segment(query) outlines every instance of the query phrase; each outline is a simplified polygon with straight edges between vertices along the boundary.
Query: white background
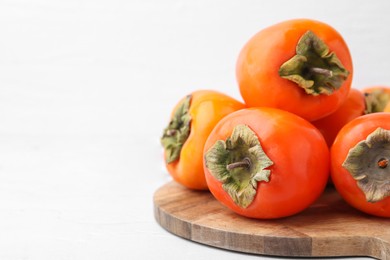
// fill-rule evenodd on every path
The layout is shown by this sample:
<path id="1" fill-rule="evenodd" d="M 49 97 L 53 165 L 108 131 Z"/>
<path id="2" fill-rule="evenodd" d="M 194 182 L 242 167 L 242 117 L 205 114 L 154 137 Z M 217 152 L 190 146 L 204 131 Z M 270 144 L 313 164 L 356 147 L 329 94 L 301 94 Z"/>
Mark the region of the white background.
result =
<path id="1" fill-rule="evenodd" d="M 260 29 L 286 19 L 303 17 L 316 19 L 329 23 L 341 33 L 349 45 L 354 62 L 355 72 L 353 86 L 359 88 L 380 84 L 390 84 L 390 45 L 389 20 L 390 1 L 333 1 L 304 1 L 160 0 L 67 0 L 0 0 L 0 259 L 138 259 L 223 259 L 260 259 L 256 256 L 235 253 L 201 245 L 177 237 L 163 230 L 154 220 L 152 196 L 155 190 L 171 179 L 163 167 L 159 137 L 168 120 L 171 109 L 181 97 L 196 89 L 216 89 L 240 99 L 234 72 L 235 62 L 239 51 L 245 42 Z"/>

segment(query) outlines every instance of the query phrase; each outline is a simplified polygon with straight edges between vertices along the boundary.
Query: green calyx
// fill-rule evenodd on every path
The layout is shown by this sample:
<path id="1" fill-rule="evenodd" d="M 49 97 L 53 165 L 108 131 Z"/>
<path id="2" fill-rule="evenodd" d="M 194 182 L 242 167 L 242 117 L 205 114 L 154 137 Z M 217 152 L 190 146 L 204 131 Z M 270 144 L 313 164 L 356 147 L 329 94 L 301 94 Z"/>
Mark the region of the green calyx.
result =
<path id="1" fill-rule="evenodd" d="M 389 163 L 390 159 L 390 130 L 386 130 L 378 127 L 377 129 L 367 136 L 366 140 L 363 140 L 350 150 L 342 166 L 349 172 L 356 181 L 358 186 L 365 195 L 367 201 L 372 203 L 380 201 L 390 195 L 390 167 Z"/>
<path id="2" fill-rule="evenodd" d="M 230 196 L 236 205 L 245 208 L 249 206 L 254 199 L 257 191 L 259 181 L 269 182 L 271 171 L 267 167 L 273 165 L 273 163 L 264 152 L 262 148 L 259 140 L 255 133 L 246 125 L 237 125 L 234 129 L 232 135 L 225 140 L 219 140 L 205 153 L 205 163 L 212 176 L 222 183 L 222 187 Z"/>
<path id="3" fill-rule="evenodd" d="M 304 89 L 307 94 L 316 95 L 324 94 L 329 95 L 341 87 L 343 83 L 348 77 L 349 73 L 338 58 L 335 53 L 329 51 L 328 46 L 317 36 L 311 31 L 307 31 L 300 39 L 296 47 L 296 55 L 282 65 L 279 70 L 279 75 L 284 78 L 294 82 Z"/>
<path id="4" fill-rule="evenodd" d="M 171 120 L 168 125 L 164 130 L 161 139 L 161 143 L 164 148 L 165 152 L 165 157 L 166 163 L 170 163 L 178 159 L 183 145 L 187 139 L 190 133 L 190 129 L 191 117 L 189 111 L 191 100 L 191 96 L 189 95 L 182 101 L 174 112 L 174 114 Z"/>
<path id="5" fill-rule="evenodd" d="M 378 89 L 369 93 L 365 93 L 365 103 L 366 107 L 365 114 L 367 114 L 379 112 L 383 112 L 386 106 L 390 100 L 390 94 L 385 92 L 383 89 Z"/>

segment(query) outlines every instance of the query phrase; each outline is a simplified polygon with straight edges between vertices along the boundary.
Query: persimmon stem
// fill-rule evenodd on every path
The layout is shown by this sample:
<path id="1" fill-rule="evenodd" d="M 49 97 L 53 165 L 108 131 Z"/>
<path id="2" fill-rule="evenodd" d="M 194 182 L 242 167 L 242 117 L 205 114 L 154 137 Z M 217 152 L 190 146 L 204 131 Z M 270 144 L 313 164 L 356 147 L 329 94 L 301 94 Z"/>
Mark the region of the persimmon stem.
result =
<path id="1" fill-rule="evenodd" d="M 389 162 L 389 160 L 385 158 L 381 158 L 378 162 L 378 166 L 383 169 L 387 167 Z"/>
<path id="2" fill-rule="evenodd" d="M 358 188 L 364 193 L 367 202 L 374 203 L 382 200 L 385 198 L 390 196 L 390 169 L 389 165 L 390 157 L 390 130 L 384 129 L 379 127 L 369 134 L 366 139 L 361 141 L 349 150 L 348 154 L 343 164 L 343 166 L 357 182 Z"/>
<path id="3" fill-rule="evenodd" d="M 327 77 L 331 77 L 333 76 L 333 72 L 330 70 L 322 68 L 317 67 L 313 67 L 309 69 L 311 73 L 319 74 Z"/>
<path id="4" fill-rule="evenodd" d="M 331 51 L 325 42 L 310 30 L 307 30 L 300 38 L 296 46 L 296 55 L 283 63 L 279 69 L 279 76 L 295 83 L 304 90 L 307 94 L 315 96 L 323 94 L 330 95 L 335 91 L 341 88 L 350 73 L 341 62 L 335 53 Z"/>
<path id="5" fill-rule="evenodd" d="M 253 201 L 259 188 L 258 185 L 259 182 L 270 182 L 271 170 L 266 168 L 274 164 L 263 150 L 259 139 L 257 135 L 249 126 L 242 124 L 237 124 L 234 128 L 230 136 L 223 140 L 217 140 L 211 148 L 205 153 L 204 158 L 205 166 L 213 177 L 221 183 L 224 191 L 233 201 L 236 205 L 242 208 L 247 208 Z"/>
<path id="6" fill-rule="evenodd" d="M 166 135 L 168 136 L 172 136 L 176 134 L 175 133 L 178 131 L 175 129 L 169 129 L 166 131 Z"/>
<path id="7" fill-rule="evenodd" d="M 241 161 L 240 161 L 228 164 L 226 167 L 227 170 L 232 170 L 239 167 L 243 167 L 250 168 L 252 163 L 251 164 L 251 160 L 247 157 L 246 157 Z"/>

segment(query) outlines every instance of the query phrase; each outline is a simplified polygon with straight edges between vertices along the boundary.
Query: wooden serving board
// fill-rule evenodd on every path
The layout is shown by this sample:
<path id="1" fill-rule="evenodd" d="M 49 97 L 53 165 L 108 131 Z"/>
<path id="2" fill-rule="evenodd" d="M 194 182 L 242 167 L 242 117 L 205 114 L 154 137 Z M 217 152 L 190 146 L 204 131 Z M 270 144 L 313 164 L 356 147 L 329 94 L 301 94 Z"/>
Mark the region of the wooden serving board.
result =
<path id="1" fill-rule="evenodd" d="M 326 257 L 349 256 L 368 256 L 380 259 L 390 259 L 390 219 L 380 218 L 367 215 L 358 211 L 347 205 L 332 187 L 326 189 L 324 193 L 314 204 L 304 211 L 294 216 L 275 220 L 262 220 L 252 219 L 240 216 L 223 206 L 207 191 L 191 191 L 174 182 L 170 182 L 158 189 L 154 195 L 154 212 L 157 222 L 164 228 L 174 234 L 187 239 L 212 246 L 246 253 L 279 256 L 298 257 Z"/>

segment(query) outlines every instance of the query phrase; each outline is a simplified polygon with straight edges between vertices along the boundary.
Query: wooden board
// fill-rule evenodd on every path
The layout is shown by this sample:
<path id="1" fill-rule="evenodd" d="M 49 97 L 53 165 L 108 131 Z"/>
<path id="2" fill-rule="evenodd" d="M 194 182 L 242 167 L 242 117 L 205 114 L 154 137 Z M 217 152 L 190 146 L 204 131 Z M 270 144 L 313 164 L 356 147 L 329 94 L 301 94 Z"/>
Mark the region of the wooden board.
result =
<path id="1" fill-rule="evenodd" d="M 223 206 L 208 191 L 191 191 L 173 182 L 170 182 L 158 189 L 154 195 L 154 213 L 157 221 L 163 228 L 176 235 L 197 242 L 220 248 L 254 254 L 295 257 L 325 257 L 348 256 L 368 256 L 380 259 L 390 259 L 390 219 L 380 218 L 367 215 L 356 210 L 346 204 L 333 188 L 328 188 L 320 198 L 310 207 L 304 211 L 294 216 L 275 220 L 259 220 L 246 218 L 238 215 Z"/>

